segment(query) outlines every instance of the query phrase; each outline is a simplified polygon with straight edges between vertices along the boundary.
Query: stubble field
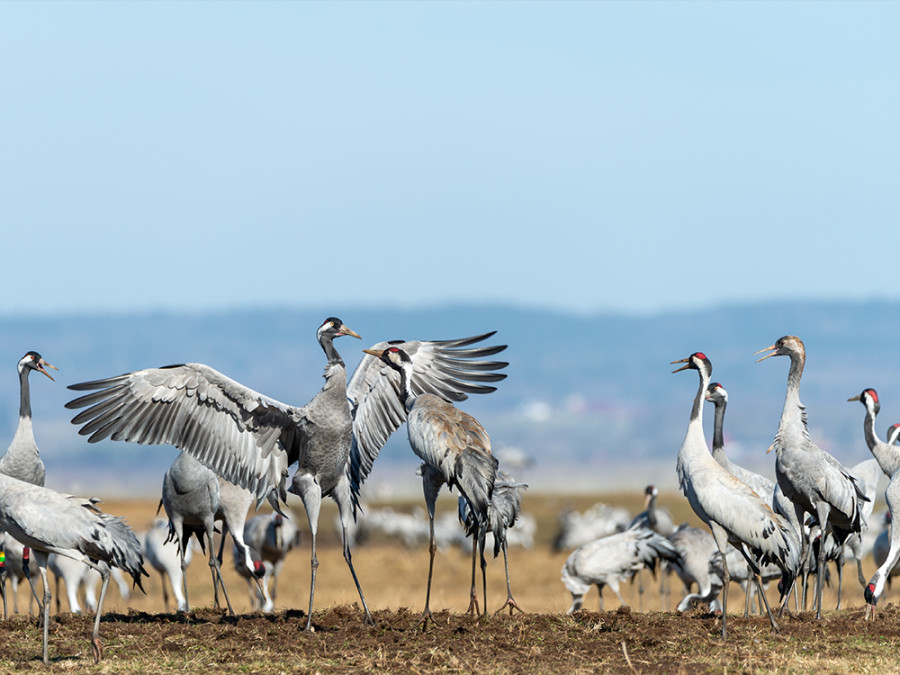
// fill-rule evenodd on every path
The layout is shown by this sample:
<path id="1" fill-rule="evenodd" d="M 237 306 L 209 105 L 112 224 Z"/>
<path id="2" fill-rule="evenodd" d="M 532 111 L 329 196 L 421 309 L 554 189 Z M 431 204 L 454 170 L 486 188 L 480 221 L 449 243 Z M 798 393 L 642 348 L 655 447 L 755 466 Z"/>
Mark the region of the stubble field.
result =
<path id="1" fill-rule="evenodd" d="M 242 673 L 383 671 L 388 672 L 611 672 L 615 673 L 774 672 L 900 672 L 895 656 L 900 640 L 900 614 L 889 592 L 874 622 L 864 622 L 861 591 L 852 565 L 846 568 L 843 611 L 829 611 L 821 622 L 805 611 L 782 620 L 780 633 L 773 634 L 765 617 L 742 617 L 743 592 L 734 585 L 730 594 L 729 640 L 720 639 L 720 620 L 699 610 L 682 615 L 670 611 L 681 595 L 681 583 L 672 577 L 672 595 L 664 610 L 657 583 L 649 582 L 642 602 L 633 584 L 622 591 L 631 608 L 623 608 L 607 588 L 604 612 L 600 612 L 595 590 L 585 600 L 586 611 L 566 616 L 571 598 L 558 577 L 568 552 L 550 551 L 558 512 L 566 505 L 582 510 L 599 500 L 640 511 L 640 495 L 569 498 L 528 494 L 523 508 L 538 517 L 538 540 L 533 550 L 511 549 L 512 592 L 526 613 L 475 618 L 467 615 L 471 560 L 469 552 L 453 549 L 437 555 L 431 605 L 438 623 L 421 630 L 428 559 L 427 549 L 410 549 L 378 541 L 355 548 L 353 561 L 378 626 L 364 627 L 357 594 L 331 525 L 332 510 L 322 512 L 314 634 L 303 633 L 309 589 L 309 537 L 289 556 L 279 584 L 275 615 L 252 613 L 246 584 L 232 569 L 230 552 L 226 555 L 225 578 L 237 616 L 232 618 L 212 608 L 212 582 L 204 556 L 198 554 L 187 572 L 192 612 L 185 616 L 163 608 L 160 577 L 154 573 L 145 582 L 146 596 L 138 591 L 126 601 L 111 587 L 101 625 L 104 659 L 98 667 L 92 663 L 89 639 L 92 618 L 65 613 L 53 617 L 50 632 L 50 669 L 71 672 L 215 672 Z M 40 628 L 35 618 L 20 615 L 0 623 L 0 672 L 42 671 Z M 124 516 L 137 531 L 150 525 L 156 506 L 155 502 L 106 502 L 105 511 Z M 492 611 L 504 602 L 505 584 L 501 557 L 488 566 L 488 605 Z M 678 522 L 695 522 L 680 495 L 662 495 L 660 502 Z M 836 606 L 835 588 L 826 589 L 826 607 Z M 453 501 L 440 502 L 439 510 L 453 510 Z M 864 568 L 867 576 L 875 570 L 870 559 Z M 305 516 L 297 510 L 296 522 L 305 526 Z M 20 594 L 21 610 L 28 601 Z"/>

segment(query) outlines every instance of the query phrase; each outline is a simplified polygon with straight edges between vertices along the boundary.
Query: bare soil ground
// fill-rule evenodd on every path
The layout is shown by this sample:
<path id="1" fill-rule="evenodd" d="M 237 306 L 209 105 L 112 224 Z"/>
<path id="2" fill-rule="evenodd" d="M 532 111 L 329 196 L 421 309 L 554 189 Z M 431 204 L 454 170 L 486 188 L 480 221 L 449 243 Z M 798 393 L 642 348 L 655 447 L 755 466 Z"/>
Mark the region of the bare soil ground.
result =
<path id="1" fill-rule="evenodd" d="M 540 540 L 534 550 L 513 549 L 509 558 L 514 596 L 527 613 L 474 618 L 467 615 L 470 563 L 469 552 L 453 550 L 437 554 L 432 605 L 438 624 L 421 629 L 428 555 L 426 550 L 411 550 L 379 542 L 355 548 L 353 560 L 378 627 L 364 627 L 357 595 L 326 512 L 322 515 L 320 560 L 314 617 L 315 634 L 302 633 L 309 590 L 309 537 L 290 555 L 280 582 L 276 614 L 265 616 L 251 612 L 245 583 L 232 571 L 230 554 L 226 556 L 225 577 L 237 615 L 231 618 L 212 608 L 210 571 L 202 555 L 197 555 L 188 575 L 191 604 L 196 609 L 184 617 L 163 608 L 159 576 L 145 580 L 146 595 L 138 592 L 126 600 L 111 589 L 100 630 L 105 659 L 94 667 L 89 642 L 91 617 L 62 613 L 51 620 L 50 651 L 52 671 L 129 673 L 133 672 L 320 673 L 372 671 L 517 673 L 528 672 L 693 673 L 697 672 L 868 673 L 900 672 L 896 656 L 900 640 L 900 610 L 886 597 L 874 622 L 864 622 L 862 594 L 852 565 L 845 569 L 844 611 L 829 611 L 820 622 L 807 612 L 784 618 L 780 633 L 772 633 L 766 617 L 743 617 L 743 592 L 735 586 L 730 593 L 729 640 L 720 639 L 720 619 L 698 610 L 681 616 L 670 610 L 681 596 L 680 583 L 672 579 L 672 595 L 664 601 L 654 581 L 641 600 L 635 584 L 623 591 L 632 608 L 622 607 L 608 590 L 605 599 L 606 612 L 586 611 L 566 616 L 571 599 L 558 577 L 567 552 L 555 553 L 548 549 L 561 499 L 530 497 L 525 508 L 539 515 Z M 0 622 L 0 672 L 43 671 L 40 628 L 36 618 L 20 615 Z M 138 530 L 150 524 L 156 504 L 149 502 L 109 502 L 104 510 L 124 516 Z M 502 560 L 488 562 L 488 605 L 493 611 L 506 598 Z M 688 518 L 679 495 L 666 496 L 677 523 Z M 610 499 L 585 498 L 571 505 L 579 508 Z M 825 607 L 835 607 L 835 588 L 828 588 Z M 595 590 L 585 601 L 589 610 L 599 607 Z M 20 592 L 20 609 L 27 608 L 27 598 Z M 875 569 L 869 560 L 864 571 L 869 576 Z M 438 508 L 454 508 L 450 501 Z"/>

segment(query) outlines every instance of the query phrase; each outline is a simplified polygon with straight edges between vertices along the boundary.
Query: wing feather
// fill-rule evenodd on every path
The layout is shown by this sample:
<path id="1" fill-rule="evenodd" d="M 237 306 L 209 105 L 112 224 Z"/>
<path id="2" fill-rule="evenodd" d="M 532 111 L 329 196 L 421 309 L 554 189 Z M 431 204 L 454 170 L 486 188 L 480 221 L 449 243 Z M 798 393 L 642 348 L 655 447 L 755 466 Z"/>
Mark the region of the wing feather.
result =
<path id="1" fill-rule="evenodd" d="M 412 391 L 417 395 L 431 393 L 450 401 L 461 401 L 467 399 L 469 394 L 485 394 L 495 391 L 496 387 L 481 383 L 500 381 L 506 377 L 505 373 L 494 372 L 506 367 L 509 363 L 485 359 L 506 350 L 506 345 L 471 346 L 492 337 L 495 331 L 488 333 L 452 340 L 382 342 L 372 346 L 373 350 L 383 349 L 391 345 L 399 347 L 408 354 L 413 363 Z M 401 398 L 399 373 L 376 357 L 366 354 L 356 369 L 347 386 L 353 420 L 353 434 L 348 471 L 351 482 L 354 504 L 358 504 L 358 497 L 362 484 L 370 473 L 374 462 L 389 436 L 401 426 L 406 419 L 406 412 Z"/>
<path id="2" fill-rule="evenodd" d="M 79 434 L 89 436 L 88 442 L 96 442 L 106 438 L 143 444 L 170 444 L 189 453 L 220 476 L 251 491 L 260 502 L 276 490 L 278 497 L 284 498 L 283 482 L 289 465 L 299 458 L 305 421 L 304 409 L 289 406 L 251 390 L 206 365 L 189 363 L 161 368 L 147 369 L 110 378 L 71 385 L 70 390 L 90 392 L 65 404 L 68 409 L 86 408 L 75 416 L 71 422 L 81 426 Z"/>

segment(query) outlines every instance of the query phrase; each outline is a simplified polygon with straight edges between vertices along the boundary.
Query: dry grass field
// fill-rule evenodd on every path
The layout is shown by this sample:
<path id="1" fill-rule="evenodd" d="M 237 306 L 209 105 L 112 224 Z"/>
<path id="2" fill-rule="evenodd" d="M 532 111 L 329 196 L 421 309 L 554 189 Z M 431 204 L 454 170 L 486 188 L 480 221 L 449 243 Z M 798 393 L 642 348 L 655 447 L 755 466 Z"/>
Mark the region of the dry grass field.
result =
<path id="1" fill-rule="evenodd" d="M 368 602 L 378 621 L 377 628 L 362 627 L 358 598 L 331 524 L 334 510 L 322 514 L 314 636 L 301 633 L 309 589 L 309 543 L 303 511 L 293 513 L 305 531 L 302 544 L 288 558 L 279 586 L 275 616 L 252 614 L 246 583 L 232 570 L 230 550 L 226 558 L 225 577 L 238 618 L 231 619 L 212 609 L 212 579 L 202 554 L 196 556 L 188 575 L 191 606 L 197 609 L 187 617 L 164 612 L 159 577 L 155 574 L 145 581 L 146 596 L 138 591 L 126 602 L 111 588 L 100 633 L 105 647 L 104 662 L 95 667 L 90 659 L 89 618 L 63 614 L 50 627 L 51 670 L 112 672 L 344 672 L 380 669 L 390 672 L 886 672 L 895 669 L 893 657 L 900 633 L 900 614 L 886 597 L 876 622 L 863 622 L 861 591 L 852 567 L 846 568 L 844 610 L 830 613 L 819 623 L 806 613 L 784 619 L 781 634 L 772 634 L 764 617 L 740 618 L 744 595 L 738 587 L 732 588 L 731 639 L 721 642 L 718 619 L 698 611 L 681 616 L 663 607 L 656 583 L 649 584 L 641 609 L 635 585 L 622 591 L 631 608 L 623 608 L 607 589 L 604 612 L 598 612 L 596 590 L 586 598 L 585 610 L 570 618 L 564 614 L 572 599 L 560 581 L 560 570 L 567 554 L 550 551 L 558 514 L 565 505 L 583 510 L 598 501 L 623 505 L 635 512 L 641 508 L 641 494 L 571 497 L 527 495 L 523 507 L 538 518 L 538 540 L 534 550 L 512 549 L 510 559 L 513 593 L 526 614 L 509 617 L 506 613 L 477 620 L 467 616 L 470 552 L 457 549 L 437 554 L 432 602 L 440 623 L 421 633 L 417 624 L 424 602 L 428 551 L 375 542 L 356 547 L 353 559 Z M 40 669 L 40 632 L 34 619 L 16 617 L 0 626 L 0 672 Z M 156 503 L 146 501 L 104 503 L 105 511 L 124 516 L 136 531 L 147 528 L 155 515 Z M 488 564 L 489 608 L 500 607 L 505 597 L 502 557 Z M 682 496 L 666 493 L 659 500 L 677 522 L 695 522 Z M 671 607 L 681 594 L 680 582 L 673 578 Z M 836 605 L 834 589 L 826 590 L 826 607 Z M 453 510 L 454 500 L 441 501 L 439 510 Z M 870 575 L 874 567 L 869 560 L 864 570 Z"/>

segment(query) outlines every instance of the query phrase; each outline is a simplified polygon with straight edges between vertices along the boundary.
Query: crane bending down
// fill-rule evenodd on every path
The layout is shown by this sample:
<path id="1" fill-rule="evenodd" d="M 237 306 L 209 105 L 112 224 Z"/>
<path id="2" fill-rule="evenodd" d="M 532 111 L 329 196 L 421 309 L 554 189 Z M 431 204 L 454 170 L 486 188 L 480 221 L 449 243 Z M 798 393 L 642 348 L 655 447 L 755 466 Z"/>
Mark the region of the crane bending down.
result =
<path id="1" fill-rule="evenodd" d="M 703 353 L 697 352 L 672 364 L 685 363 L 674 372 L 692 369 L 699 372 L 700 386 L 694 400 L 686 435 L 678 454 L 677 473 L 681 487 L 693 510 L 709 527 L 722 557 L 723 571 L 722 614 L 722 638 L 726 637 L 727 596 L 730 577 L 725 557 L 728 542 L 739 550 L 752 570 L 757 589 L 764 602 L 772 628 L 778 630 L 761 585 L 759 565 L 769 562 L 776 564 L 783 572 L 783 587 L 786 591 L 791 588 L 799 565 L 800 545 L 796 535 L 786 520 L 777 514 L 749 487 L 718 464 L 707 448 L 702 425 L 702 401 L 710 379 L 712 368 L 711 362 Z"/>
<path id="2" fill-rule="evenodd" d="M 423 489 L 429 515 L 430 537 L 430 560 L 425 608 L 423 612 L 423 629 L 429 619 L 434 622 L 430 608 L 430 596 L 434 558 L 436 550 L 434 527 L 435 502 L 441 486 L 446 484 L 451 488 L 456 487 L 468 504 L 478 530 L 488 529 L 488 509 L 492 497 L 498 462 L 491 453 L 490 439 L 481 424 L 471 416 L 459 410 L 446 400 L 434 394 L 417 395 L 412 391 L 411 384 L 414 366 L 410 356 L 396 345 L 382 349 L 364 350 L 400 373 L 400 387 L 398 392 L 407 413 L 407 428 L 410 445 L 413 451 L 424 463 L 422 467 Z"/>
<path id="3" fill-rule="evenodd" d="M 786 355 L 790 357 L 786 394 L 782 414 L 773 445 L 776 455 L 776 479 L 786 497 L 793 503 L 798 522 L 803 523 L 805 511 L 810 513 L 820 526 L 823 535 L 831 531 L 839 547 L 851 534 L 859 533 L 864 525 L 863 502 L 868 500 L 854 477 L 832 456 L 813 443 L 808 432 L 805 406 L 800 402 L 799 387 L 805 363 L 805 346 L 797 336 L 783 336 L 772 345 L 755 353 L 769 352 L 757 362 L 776 356 Z M 821 605 L 824 574 L 818 573 L 816 583 L 816 603 L 817 619 L 821 618 Z M 811 544 L 801 533 L 803 566 L 808 569 Z M 823 571 L 825 567 L 826 547 L 819 547 L 817 570 Z"/>
<path id="4" fill-rule="evenodd" d="M 251 491 L 258 503 L 267 498 L 275 505 L 286 498 L 284 482 L 290 466 L 298 464 L 290 488 L 304 503 L 311 529 L 311 574 L 309 607 L 305 629 L 311 630 L 317 567 L 316 536 L 321 498 L 330 495 L 337 503 L 344 533 L 343 553 L 359 593 L 367 623 L 374 623 L 353 566 L 346 529 L 358 503 L 359 491 L 382 445 L 407 417 L 394 389 L 400 377 L 373 357 L 363 357 L 348 386 L 345 366 L 332 341 L 342 335 L 360 336 L 332 316 L 318 327 L 317 338 L 327 358 L 324 386 L 306 406 L 290 406 L 256 392 L 205 365 L 194 363 L 142 370 L 102 380 L 71 385 L 70 389 L 91 392 L 65 404 L 68 409 L 87 408 L 72 419 L 91 443 L 107 438 L 144 444 L 171 444 L 189 453 L 226 480 Z M 496 389 L 483 383 L 501 380 L 506 374 L 494 372 L 507 366 L 504 362 L 481 360 L 505 349 L 505 345 L 468 348 L 494 333 L 454 340 L 399 342 L 415 362 L 412 385 L 415 392 L 435 392 L 451 400 L 463 400 L 471 393 L 488 393 Z"/>
<path id="5" fill-rule="evenodd" d="M 92 501 L 64 495 L 50 489 L 29 484 L 0 474 L 0 526 L 18 540 L 33 550 L 43 584 L 43 662 L 49 664 L 48 645 L 49 611 L 51 599 L 47 574 L 48 555 L 54 553 L 83 562 L 101 574 L 102 583 L 91 640 L 95 663 L 101 659 L 102 649 L 99 637 L 99 627 L 102 608 L 110 577 L 110 565 L 117 566 L 132 576 L 135 584 L 142 589 L 140 577 L 148 575 L 143 567 L 140 545 L 135 535 L 122 519 L 100 512 Z"/>
<path id="6" fill-rule="evenodd" d="M 647 528 L 635 525 L 627 530 L 602 537 L 583 545 L 569 555 L 561 571 L 561 580 L 574 598 L 567 614 L 577 611 L 582 607 L 584 596 L 592 586 L 597 584 L 601 611 L 603 610 L 603 587 L 608 585 L 615 593 L 622 605 L 627 605 L 619 590 L 619 583 L 632 578 L 634 574 L 645 568 L 655 569 L 657 560 L 661 558 L 674 563 L 680 563 L 680 554 L 668 539 Z"/>

